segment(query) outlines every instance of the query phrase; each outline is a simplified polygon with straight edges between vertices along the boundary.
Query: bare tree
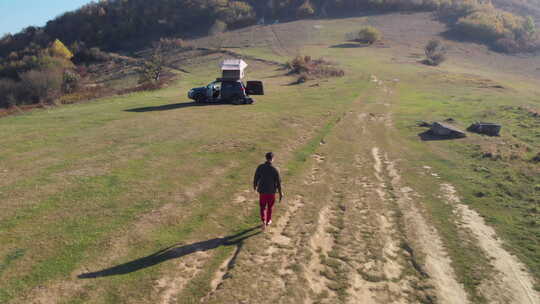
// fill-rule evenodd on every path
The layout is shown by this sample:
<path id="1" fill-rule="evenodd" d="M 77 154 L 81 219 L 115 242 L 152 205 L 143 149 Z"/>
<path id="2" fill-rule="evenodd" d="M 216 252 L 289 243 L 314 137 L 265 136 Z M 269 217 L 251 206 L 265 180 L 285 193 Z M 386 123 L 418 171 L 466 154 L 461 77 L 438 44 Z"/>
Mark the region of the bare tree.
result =
<path id="1" fill-rule="evenodd" d="M 20 84 L 12 79 L 4 78 L 0 78 L 0 107 L 9 107 L 17 105 L 17 98 L 19 94 L 20 90 Z"/>
<path id="2" fill-rule="evenodd" d="M 52 102 L 54 98 L 60 94 L 61 88 L 63 81 L 63 73 L 61 68 L 49 68 L 48 69 L 38 70 L 31 70 L 20 75 L 22 85 L 25 91 L 31 98 L 36 100 L 39 103 L 48 102 Z"/>
<path id="3" fill-rule="evenodd" d="M 158 83 L 165 67 L 165 61 L 163 49 L 163 46 L 161 42 L 155 42 L 150 58 L 144 61 L 139 71 L 140 73 L 140 83 Z"/>

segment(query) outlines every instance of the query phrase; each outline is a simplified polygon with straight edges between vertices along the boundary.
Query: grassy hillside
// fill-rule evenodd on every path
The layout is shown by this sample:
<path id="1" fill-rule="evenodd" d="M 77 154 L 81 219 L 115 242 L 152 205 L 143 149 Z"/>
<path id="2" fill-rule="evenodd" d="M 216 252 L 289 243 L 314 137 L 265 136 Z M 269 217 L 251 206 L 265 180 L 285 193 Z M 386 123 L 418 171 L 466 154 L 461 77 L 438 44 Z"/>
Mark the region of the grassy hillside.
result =
<path id="1" fill-rule="evenodd" d="M 460 39 L 469 38 L 497 46 L 497 40 L 504 38 L 515 42 L 518 51 L 530 51 L 531 43 L 533 50 L 538 37 L 533 35 L 534 24 L 528 26 L 523 16 L 534 15 L 534 9 L 524 14 L 524 6 L 536 8 L 536 4 L 516 2 L 497 3 L 501 7 L 519 12 L 515 15 L 495 7 L 489 2 L 478 0 L 458 0 L 446 1 L 430 0 L 418 1 L 396 0 L 362 0 L 328 1 L 312 0 L 308 1 L 276 0 L 267 5 L 256 1 L 218 1 L 206 0 L 188 1 L 184 0 L 164 1 L 156 1 L 150 6 L 147 2 L 140 0 L 128 0 L 126 1 L 104 1 L 90 3 L 77 10 L 66 13 L 50 21 L 42 28 L 30 27 L 14 35 L 6 35 L 0 39 L 0 57 L 7 58 L 15 57 L 20 53 L 38 46 L 43 48 L 56 39 L 60 39 L 70 45 L 73 49 L 98 47 L 109 50 L 128 50 L 139 49 L 148 45 L 148 41 L 154 41 L 164 37 L 178 37 L 185 38 L 223 32 L 228 29 L 236 29 L 256 24 L 264 19 L 268 23 L 281 20 L 289 21 L 316 17 L 361 15 L 366 13 L 396 11 L 431 11 L 460 32 Z"/>
<path id="2" fill-rule="evenodd" d="M 264 79 L 268 90 L 275 93 L 262 99 L 254 107 L 214 106 L 200 107 L 187 102 L 185 95 L 189 88 L 205 84 L 215 78 L 220 57 L 210 57 L 207 63 L 193 66 L 193 73 L 185 76 L 182 82 L 156 94 L 143 93 L 7 118 L 2 120 L 2 132 L 21 135 L 13 136 L 3 149 L 2 205 L 5 211 L 2 216 L 2 247 L 2 256 L 6 256 L 4 268 L 15 267 L 22 271 L 3 271 L 3 300 L 29 293 L 33 287 L 61 278 L 74 271 L 81 271 L 85 259 L 95 259 L 112 246 L 115 239 L 130 231 L 132 225 L 144 225 L 133 237 L 136 244 L 129 240 L 119 250 L 135 250 L 132 255 L 137 256 L 147 248 L 165 245 L 182 235 L 189 236 L 193 231 L 212 229 L 212 225 L 223 225 L 217 214 L 232 220 L 219 230 L 234 231 L 247 220 L 229 208 L 218 212 L 213 210 L 230 199 L 230 195 L 239 187 L 248 185 L 252 167 L 263 151 L 275 149 L 279 156 L 296 147 L 298 140 L 307 140 L 336 115 L 357 93 L 353 90 L 328 104 L 338 87 L 351 86 L 353 78 L 325 84 L 306 95 L 294 86 L 288 86 L 289 80 L 273 67 L 251 63 L 251 77 Z M 165 206 L 171 207 L 163 216 L 164 223 L 155 227 L 152 213 Z M 145 237 L 152 243 L 142 246 Z M 29 119 L 37 123 L 28 125 Z M 181 215 L 182 220 L 172 215 Z"/>
<path id="3" fill-rule="evenodd" d="M 539 96 L 537 59 L 492 55 L 483 47 L 451 42 L 450 61 L 437 68 L 423 66 L 418 55 L 426 41 L 445 29 L 424 14 L 410 15 L 390 14 L 372 17 L 301 21 L 271 26 L 259 26 L 191 42 L 198 47 L 210 47 L 217 42 L 222 48 L 269 61 L 285 62 L 297 54 L 323 57 L 345 70 L 345 77 L 315 80 L 299 85 L 290 85 L 295 80 L 274 64 L 249 60 L 249 78 L 264 80 L 267 94 L 251 106 L 198 106 L 186 100 L 187 89 L 213 81 L 223 54 L 189 57 L 176 63 L 187 71 L 179 81 L 160 91 L 132 94 L 7 117 L 0 120 L 0 136 L 4 138 L 0 160 L 0 244 L 0 302 L 19 303 L 56 301 L 62 303 L 155 303 L 165 298 L 181 303 L 223 302 L 255 292 L 248 284 L 257 272 L 227 262 L 231 255 L 255 261 L 267 237 L 258 232 L 256 197 L 250 190 L 251 174 L 265 152 L 273 149 L 284 178 L 286 196 L 290 203 L 299 193 L 323 206 L 332 204 L 334 226 L 347 232 L 351 227 L 340 224 L 338 215 L 352 209 L 347 194 L 354 186 L 340 186 L 340 174 L 362 174 L 362 170 L 349 173 L 353 159 L 352 149 L 371 152 L 371 143 L 383 148 L 402 166 L 403 184 L 417 188 L 422 197 L 421 209 L 441 235 L 456 274 L 474 303 L 487 303 L 482 285 L 492 274 L 488 259 L 458 222 L 450 207 L 437 195 L 439 179 L 425 173 L 424 166 L 432 167 L 445 182 L 454 184 L 464 203 L 480 213 L 498 234 L 510 252 L 517 255 L 538 281 L 540 277 L 539 216 L 540 165 L 532 160 L 540 151 Z M 464 140 L 423 142 L 417 135 L 425 130 L 416 126 L 416 120 L 441 120 L 452 117 L 462 129 L 477 119 L 503 123 L 502 137 L 494 138 L 471 134 Z M 314 162 L 313 155 L 321 151 L 336 158 L 336 168 L 329 169 L 327 182 L 315 188 L 304 182 Z M 380 26 L 386 39 L 377 46 L 350 45 L 344 35 L 366 24 Z M 213 279 L 224 263 L 234 270 L 224 298 L 211 298 Z M 329 292 L 341 303 L 352 300 L 350 291 L 344 292 L 343 278 L 328 275 L 333 283 Z M 377 126 L 367 138 L 356 124 L 343 124 L 351 114 L 370 118 L 369 123 Z M 408 275 L 419 282 L 413 294 L 427 300 L 423 276 L 407 265 Z M 302 280 L 292 282 L 283 302 L 302 298 Z M 334 269 L 342 269 L 336 257 L 343 253 L 320 253 Z M 513 68 L 504 69 L 488 63 L 507 59 Z M 306 208 L 306 220 L 313 224 L 317 209 Z M 403 19 L 411 18 L 422 24 L 403 28 Z M 388 84 L 389 92 L 378 88 L 379 80 Z M 391 118 L 381 126 L 378 116 Z M 291 268 L 294 274 L 308 270 Z M 274 254 L 288 250 L 286 244 Z M 181 248 L 171 254 L 166 248 Z M 314 233 L 308 229 L 297 235 Z M 373 168 L 371 157 L 366 166 Z M 425 28 L 438 29 L 428 33 Z"/>

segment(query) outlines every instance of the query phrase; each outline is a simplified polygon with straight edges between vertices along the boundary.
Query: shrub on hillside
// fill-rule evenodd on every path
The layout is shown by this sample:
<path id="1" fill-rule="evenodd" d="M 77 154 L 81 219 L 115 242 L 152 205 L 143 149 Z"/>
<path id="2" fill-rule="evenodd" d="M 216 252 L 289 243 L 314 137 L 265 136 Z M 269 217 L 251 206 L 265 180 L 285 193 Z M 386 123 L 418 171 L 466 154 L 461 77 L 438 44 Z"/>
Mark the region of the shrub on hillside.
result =
<path id="1" fill-rule="evenodd" d="M 18 105 L 18 100 L 20 92 L 20 83 L 17 82 L 11 79 L 6 78 L 2 78 L 0 81 L 0 108 L 7 108 L 13 106 Z"/>
<path id="2" fill-rule="evenodd" d="M 534 19 L 530 16 L 528 16 L 525 21 L 523 25 L 523 30 L 525 37 L 526 38 L 530 39 L 534 39 L 537 32 L 536 24 L 535 23 Z"/>
<path id="3" fill-rule="evenodd" d="M 63 82 L 63 73 L 61 69 L 57 68 L 47 68 L 49 69 L 37 70 L 31 70 L 20 75 L 22 87 L 28 96 L 28 100 L 38 103 L 53 103 L 54 98 L 58 97 L 61 91 L 61 87 Z"/>
<path id="4" fill-rule="evenodd" d="M 215 7 L 214 10 L 216 11 L 217 19 L 225 23 L 228 27 L 233 28 L 237 28 L 242 26 L 246 26 L 252 24 L 256 22 L 256 13 L 252 6 L 246 2 L 240 1 L 224 1 L 225 3 L 228 2 L 228 5 L 224 7 Z"/>
<path id="5" fill-rule="evenodd" d="M 297 8 L 296 12 L 296 16 L 299 18 L 304 18 L 312 16 L 315 14 L 315 11 L 310 1 L 308 0 L 306 0 L 301 6 Z"/>
<path id="6" fill-rule="evenodd" d="M 329 77 L 341 77 L 345 74 L 343 70 L 335 67 L 329 62 L 323 59 L 319 59 L 315 60 L 308 56 L 296 56 L 294 59 L 287 63 L 287 67 L 289 70 L 289 74 L 294 74 L 299 75 L 296 83 L 301 83 L 311 79 Z"/>
<path id="7" fill-rule="evenodd" d="M 497 51 L 505 53 L 511 54 L 519 52 L 520 48 L 520 46 L 515 39 L 513 39 L 508 37 L 504 37 L 499 39 L 494 43 L 494 47 Z"/>
<path id="8" fill-rule="evenodd" d="M 75 72 L 76 71 L 70 70 L 66 70 L 63 74 L 62 92 L 68 94 L 75 92 L 79 87 L 80 79 L 80 75 Z"/>
<path id="9" fill-rule="evenodd" d="M 35 68 L 43 70 L 50 69 L 71 69 L 75 67 L 73 63 L 69 60 L 68 60 L 63 57 L 54 56 L 42 55 L 37 58 L 37 65 Z"/>
<path id="10" fill-rule="evenodd" d="M 216 20 L 212 26 L 209 30 L 209 35 L 216 35 L 225 32 L 227 29 L 227 24 L 224 22 L 220 20 Z"/>
<path id="11" fill-rule="evenodd" d="M 437 14 L 440 19 L 447 20 L 455 20 L 468 15 L 472 13 L 478 9 L 481 5 L 478 0 L 473 0 L 451 1 L 446 1 L 442 0 L 436 4 Z M 436 1 L 438 0 L 431 0 Z"/>
<path id="12" fill-rule="evenodd" d="M 511 14 L 506 12 L 498 11 L 494 9 L 484 8 L 486 9 L 479 10 L 459 19 L 456 25 L 458 31 L 463 35 L 471 39 L 480 41 L 493 42 L 501 38 L 511 36 L 521 30 L 525 22 L 523 18 Z"/>
<path id="13" fill-rule="evenodd" d="M 372 44 L 381 39 L 382 36 L 379 30 L 374 27 L 370 26 L 366 26 L 362 28 L 357 32 L 353 33 L 347 35 L 349 40 L 351 40 L 364 43 Z"/>
<path id="14" fill-rule="evenodd" d="M 102 51 L 97 47 L 87 48 L 84 43 L 79 43 L 75 42 L 71 47 L 73 50 L 74 55 L 73 60 L 76 64 L 89 63 L 104 62 L 108 61 L 112 59 L 110 55 Z"/>
<path id="15" fill-rule="evenodd" d="M 294 74 L 300 74 L 307 71 L 308 69 L 308 63 L 312 61 L 310 56 L 303 56 L 299 55 L 294 58 L 291 61 L 287 62 L 287 68 L 289 69 L 289 73 Z"/>
<path id="16" fill-rule="evenodd" d="M 532 18 L 523 18 L 510 13 L 498 10 L 489 5 L 484 5 L 479 9 L 461 18 L 457 21 L 455 29 L 462 35 L 470 39 L 484 42 L 492 46 L 498 51 L 509 53 L 526 52 L 533 52 L 537 50 L 540 43 L 535 24 Z"/>
<path id="17" fill-rule="evenodd" d="M 428 65 L 437 66 L 446 60 L 446 49 L 440 40 L 430 40 L 426 45 L 424 49 L 426 57 L 424 61 L 424 63 Z"/>

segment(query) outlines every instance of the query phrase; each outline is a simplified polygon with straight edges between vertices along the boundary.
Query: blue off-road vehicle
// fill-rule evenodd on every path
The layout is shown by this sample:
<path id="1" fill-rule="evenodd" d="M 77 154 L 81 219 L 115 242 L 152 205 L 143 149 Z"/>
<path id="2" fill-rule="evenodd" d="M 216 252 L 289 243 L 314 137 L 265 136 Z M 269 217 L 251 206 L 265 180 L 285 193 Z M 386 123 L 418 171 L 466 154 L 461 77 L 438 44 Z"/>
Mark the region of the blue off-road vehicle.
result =
<path id="1" fill-rule="evenodd" d="M 226 59 L 221 63 L 222 77 L 204 87 L 194 88 L 188 92 L 188 98 L 194 100 L 198 103 L 230 103 L 238 105 L 239 104 L 251 104 L 255 101 L 249 95 L 264 95 L 263 85 L 261 81 L 247 81 L 247 86 L 242 80 L 245 76 L 245 71 L 247 67 L 247 63 L 240 59 Z"/>
<path id="2" fill-rule="evenodd" d="M 249 95 L 264 95 L 263 83 L 259 81 L 247 81 L 247 86 L 240 80 L 236 80 L 219 78 L 206 86 L 191 89 L 188 93 L 188 98 L 194 100 L 198 103 L 229 103 L 237 105 L 244 104 L 251 104 L 255 101 Z"/>

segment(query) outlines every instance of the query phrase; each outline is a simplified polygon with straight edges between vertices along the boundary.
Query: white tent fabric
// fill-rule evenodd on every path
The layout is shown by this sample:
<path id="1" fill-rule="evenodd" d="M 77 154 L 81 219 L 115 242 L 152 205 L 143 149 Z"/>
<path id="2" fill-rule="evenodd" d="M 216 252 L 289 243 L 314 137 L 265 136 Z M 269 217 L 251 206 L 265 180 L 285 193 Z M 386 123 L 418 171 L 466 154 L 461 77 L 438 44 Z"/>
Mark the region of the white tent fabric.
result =
<path id="1" fill-rule="evenodd" d="M 227 59 L 222 62 L 220 66 L 222 71 L 238 71 L 239 73 L 239 78 L 241 79 L 245 77 L 245 70 L 248 66 L 247 63 L 240 59 Z"/>

